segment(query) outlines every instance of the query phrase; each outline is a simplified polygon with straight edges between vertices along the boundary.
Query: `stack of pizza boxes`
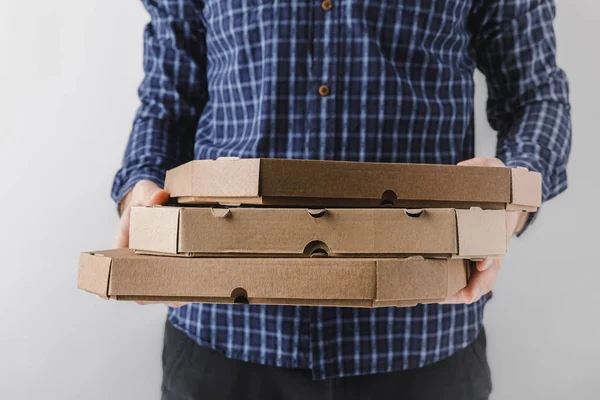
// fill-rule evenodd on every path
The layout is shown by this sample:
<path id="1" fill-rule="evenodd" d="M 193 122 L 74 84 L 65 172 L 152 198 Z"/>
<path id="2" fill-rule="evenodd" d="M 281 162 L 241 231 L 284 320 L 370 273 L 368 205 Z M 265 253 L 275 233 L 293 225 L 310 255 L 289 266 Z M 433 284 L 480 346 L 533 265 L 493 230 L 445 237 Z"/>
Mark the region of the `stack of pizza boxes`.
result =
<path id="1" fill-rule="evenodd" d="M 138 301 L 273 304 L 369 307 L 400 306 L 441 302 L 466 287 L 475 261 L 492 257 L 502 257 L 507 251 L 506 211 L 535 211 L 541 202 L 541 175 L 524 169 L 460 166 L 299 160 L 222 158 L 189 162 L 167 172 L 165 187 L 172 197 L 171 205 L 132 208 L 130 224 L 130 249 L 90 252 L 81 254 L 78 281 L 80 288 L 106 298 Z"/>

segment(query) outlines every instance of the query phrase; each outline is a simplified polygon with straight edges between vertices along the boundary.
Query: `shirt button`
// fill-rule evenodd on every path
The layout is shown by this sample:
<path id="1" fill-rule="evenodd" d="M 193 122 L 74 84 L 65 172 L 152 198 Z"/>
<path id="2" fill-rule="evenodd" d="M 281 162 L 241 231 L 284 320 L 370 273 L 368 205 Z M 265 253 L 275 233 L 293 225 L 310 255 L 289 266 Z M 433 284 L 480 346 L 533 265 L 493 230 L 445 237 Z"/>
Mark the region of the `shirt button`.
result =
<path id="1" fill-rule="evenodd" d="M 323 96 L 327 96 L 330 94 L 330 90 L 328 86 L 326 85 L 321 85 L 318 89 L 318 91 L 319 95 L 325 97 Z"/>
<path id="2" fill-rule="evenodd" d="M 323 0 L 321 4 L 322 9 L 325 11 L 329 11 L 333 6 L 333 4 L 331 0 Z"/>

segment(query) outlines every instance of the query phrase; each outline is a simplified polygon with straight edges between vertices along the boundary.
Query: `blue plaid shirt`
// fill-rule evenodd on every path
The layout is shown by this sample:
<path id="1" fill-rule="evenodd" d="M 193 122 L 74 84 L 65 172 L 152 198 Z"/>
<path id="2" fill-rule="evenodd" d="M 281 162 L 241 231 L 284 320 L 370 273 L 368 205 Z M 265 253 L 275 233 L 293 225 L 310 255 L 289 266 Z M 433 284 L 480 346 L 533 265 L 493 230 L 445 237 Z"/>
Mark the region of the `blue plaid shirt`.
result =
<path id="1" fill-rule="evenodd" d="M 142 178 L 162 184 L 165 171 L 189 160 L 225 156 L 291 158 L 453 164 L 474 155 L 474 72 L 477 67 L 485 73 L 489 87 L 488 118 L 498 133 L 497 155 L 509 166 L 523 166 L 542 173 L 544 201 L 566 189 L 566 167 L 570 146 L 570 114 L 566 76 L 555 64 L 554 3 L 549 0 L 333 0 L 331 9 L 319 1 L 283 0 L 145 0 L 151 19 L 145 30 L 144 79 L 139 90 L 141 101 L 121 169 L 116 176 L 112 195 L 117 202 Z M 169 320 L 198 343 L 237 359 L 283 367 L 311 369 L 315 379 L 395 371 L 424 366 L 449 356 L 468 345 L 479 334 L 486 298 L 472 305 L 423 305 L 411 308 L 358 309 L 352 308 L 192 304 L 169 312 Z"/>

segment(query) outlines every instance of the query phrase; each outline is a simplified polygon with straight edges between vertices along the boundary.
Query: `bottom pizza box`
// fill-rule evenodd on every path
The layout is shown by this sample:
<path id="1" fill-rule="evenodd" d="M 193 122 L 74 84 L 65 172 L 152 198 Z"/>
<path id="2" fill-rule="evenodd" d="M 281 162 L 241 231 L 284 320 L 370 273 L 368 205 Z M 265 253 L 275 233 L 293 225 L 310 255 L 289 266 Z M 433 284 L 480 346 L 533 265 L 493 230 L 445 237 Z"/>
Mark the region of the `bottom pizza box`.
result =
<path id="1" fill-rule="evenodd" d="M 253 257 L 187 258 L 137 254 L 127 249 L 82 253 L 79 260 L 78 287 L 107 299 L 139 301 L 271 304 L 294 305 L 372 307 L 395 306 L 410 306 L 422 303 L 439 303 L 466 286 L 470 271 L 470 262 L 462 259 L 426 259 L 422 257 L 397 258 Z"/>

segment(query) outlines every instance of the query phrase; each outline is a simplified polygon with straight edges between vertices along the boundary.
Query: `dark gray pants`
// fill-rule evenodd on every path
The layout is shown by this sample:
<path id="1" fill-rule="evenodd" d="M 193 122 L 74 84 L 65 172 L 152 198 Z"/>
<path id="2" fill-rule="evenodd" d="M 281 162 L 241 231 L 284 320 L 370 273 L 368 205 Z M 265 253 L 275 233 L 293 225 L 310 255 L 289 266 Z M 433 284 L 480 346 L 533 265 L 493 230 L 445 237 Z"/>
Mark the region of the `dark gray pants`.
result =
<path id="1" fill-rule="evenodd" d="M 484 331 L 470 346 L 447 359 L 424 368 L 390 373 L 323 380 L 312 380 L 310 370 L 279 368 L 229 359 L 214 350 L 199 346 L 167 321 L 165 332 L 163 355 L 163 369 L 162 400 L 221 400 L 236 399 L 263 400 L 292 399 L 327 400 L 339 399 L 350 400 L 355 399 L 444 400 L 486 400 L 491 392 L 491 380 L 486 354 L 486 339 Z"/>

